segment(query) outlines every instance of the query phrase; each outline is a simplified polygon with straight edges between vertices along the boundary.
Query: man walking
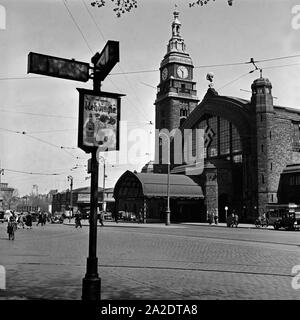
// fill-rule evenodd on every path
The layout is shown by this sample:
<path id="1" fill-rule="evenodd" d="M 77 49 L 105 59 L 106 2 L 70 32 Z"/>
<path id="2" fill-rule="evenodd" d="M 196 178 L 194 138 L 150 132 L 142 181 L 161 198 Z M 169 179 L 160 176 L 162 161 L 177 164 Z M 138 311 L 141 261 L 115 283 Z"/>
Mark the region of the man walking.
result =
<path id="1" fill-rule="evenodd" d="M 100 212 L 99 221 L 102 227 L 103 226 L 104 226 L 103 222 L 104 218 L 104 211 L 103 210 Z"/>

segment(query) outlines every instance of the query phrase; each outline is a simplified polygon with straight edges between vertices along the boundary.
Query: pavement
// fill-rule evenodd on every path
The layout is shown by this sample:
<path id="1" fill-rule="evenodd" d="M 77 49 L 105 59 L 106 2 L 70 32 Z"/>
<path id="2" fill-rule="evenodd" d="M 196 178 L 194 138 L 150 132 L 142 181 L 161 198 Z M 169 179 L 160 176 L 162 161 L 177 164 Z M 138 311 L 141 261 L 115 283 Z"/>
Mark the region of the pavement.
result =
<path id="1" fill-rule="evenodd" d="M 123 221 L 119 221 L 117 224 L 115 221 L 107 220 L 109 221 L 104 221 L 104 226 L 115 227 L 122 227 L 151 228 L 181 228 L 187 226 L 205 226 L 205 227 L 209 226 L 213 228 L 214 227 L 218 227 L 227 228 L 227 224 L 225 223 L 212 224 L 210 225 L 209 223 L 193 222 L 172 223 L 169 225 L 165 225 L 165 223 L 159 223 L 161 222 L 154 223 L 150 222 L 146 223 L 142 223 Z M 257 228 L 254 224 L 240 223 L 237 228 L 256 229 L 274 229 L 273 226 L 263 227 L 259 227 Z M 72 218 L 70 223 L 68 219 L 65 219 L 64 224 L 64 225 L 68 225 L 75 226 L 75 220 L 73 219 Z M 82 226 L 89 226 L 89 224 L 88 220 L 81 220 Z M 97 225 L 98 227 L 102 227 L 98 220 Z"/>
<path id="2" fill-rule="evenodd" d="M 204 223 L 186 223 L 166 225 L 162 223 L 139 224 L 132 222 L 122 222 L 106 221 L 105 226 L 98 229 L 97 242 L 98 269 L 101 280 L 101 298 L 105 300 L 225 300 L 257 300 L 300 299 L 300 291 L 292 287 L 293 279 L 292 269 L 300 264 L 299 249 L 299 232 L 258 229 L 253 225 L 242 224 L 237 228 L 227 228 L 225 224 L 211 225 Z M 34 225 L 32 229 L 18 229 L 15 241 L 8 241 L 6 231 L 6 224 L 0 224 L 0 264 L 6 268 L 6 290 L 0 293 L 0 300 L 81 300 L 82 280 L 86 271 L 89 232 L 88 221 L 83 221 L 83 228 L 75 230 L 74 221 L 65 220 L 65 224 L 47 224 L 43 226 Z"/>

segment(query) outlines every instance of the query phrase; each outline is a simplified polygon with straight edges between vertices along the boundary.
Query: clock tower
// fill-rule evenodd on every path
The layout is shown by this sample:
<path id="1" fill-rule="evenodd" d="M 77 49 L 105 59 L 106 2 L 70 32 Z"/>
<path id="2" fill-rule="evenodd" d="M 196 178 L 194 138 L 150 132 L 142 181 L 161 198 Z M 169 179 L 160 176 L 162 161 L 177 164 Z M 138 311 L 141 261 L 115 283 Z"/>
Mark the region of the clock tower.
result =
<path id="1" fill-rule="evenodd" d="M 160 82 L 158 86 L 158 90 L 155 103 L 156 111 L 156 129 L 167 129 L 170 131 L 175 128 L 179 128 L 196 106 L 199 101 L 196 90 L 196 84 L 193 80 L 193 63 L 189 55 L 186 51 L 186 46 L 180 33 L 181 25 L 180 21 L 178 19 L 179 13 L 176 8 L 173 14 L 174 14 L 174 19 L 172 23 L 172 36 L 167 47 L 167 52 L 162 61 L 160 67 Z"/>
<path id="2" fill-rule="evenodd" d="M 186 51 L 186 46 L 180 32 L 181 24 L 178 19 L 179 13 L 175 7 L 174 15 L 174 19 L 172 23 L 172 36 L 167 46 L 167 52 L 160 65 L 160 82 L 158 86 L 157 94 L 155 103 L 156 127 L 156 135 L 159 130 L 166 129 L 170 132 L 174 129 L 179 128 L 197 105 L 199 101 L 196 89 L 196 82 L 193 81 L 193 63 L 189 55 Z M 156 147 L 155 156 L 157 164 L 154 167 L 154 172 L 161 173 L 166 172 L 165 157 L 162 150 L 163 148 L 161 138 L 156 137 Z"/>

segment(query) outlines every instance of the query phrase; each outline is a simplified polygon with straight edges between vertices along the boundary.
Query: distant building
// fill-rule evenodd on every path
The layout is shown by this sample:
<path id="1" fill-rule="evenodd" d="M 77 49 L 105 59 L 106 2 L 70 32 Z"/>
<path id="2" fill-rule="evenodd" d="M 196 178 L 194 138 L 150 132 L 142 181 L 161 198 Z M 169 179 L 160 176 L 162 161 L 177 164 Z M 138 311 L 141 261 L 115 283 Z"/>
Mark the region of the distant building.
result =
<path id="1" fill-rule="evenodd" d="M 74 213 L 79 209 L 83 214 L 90 210 L 90 187 L 82 187 L 84 188 L 79 188 L 72 190 L 72 204 Z M 59 192 L 53 194 L 52 203 L 52 213 L 56 212 L 63 212 L 70 209 L 71 203 L 71 193 L 69 189 L 65 191 Z M 115 201 L 113 197 L 113 188 L 106 188 L 104 194 L 104 202 L 106 207 L 106 211 L 114 212 L 114 205 Z M 98 207 L 101 211 L 103 208 L 103 188 L 98 188 Z"/>

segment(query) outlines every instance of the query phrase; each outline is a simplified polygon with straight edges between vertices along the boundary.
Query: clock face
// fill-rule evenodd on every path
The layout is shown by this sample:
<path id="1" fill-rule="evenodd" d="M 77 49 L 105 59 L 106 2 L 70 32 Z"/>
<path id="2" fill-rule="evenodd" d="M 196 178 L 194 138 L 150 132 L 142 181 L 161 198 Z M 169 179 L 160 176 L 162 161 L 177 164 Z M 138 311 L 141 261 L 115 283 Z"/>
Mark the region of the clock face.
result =
<path id="1" fill-rule="evenodd" d="M 165 80 L 166 80 L 166 79 L 168 75 L 168 69 L 166 68 L 164 68 L 162 72 L 162 79 Z"/>
<path id="2" fill-rule="evenodd" d="M 179 66 L 177 69 L 177 75 L 181 78 L 187 78 L 188 74 L 188 69 L 184 66 Z"/>

